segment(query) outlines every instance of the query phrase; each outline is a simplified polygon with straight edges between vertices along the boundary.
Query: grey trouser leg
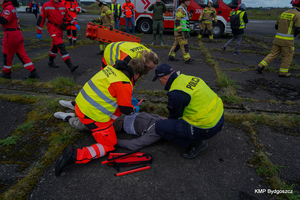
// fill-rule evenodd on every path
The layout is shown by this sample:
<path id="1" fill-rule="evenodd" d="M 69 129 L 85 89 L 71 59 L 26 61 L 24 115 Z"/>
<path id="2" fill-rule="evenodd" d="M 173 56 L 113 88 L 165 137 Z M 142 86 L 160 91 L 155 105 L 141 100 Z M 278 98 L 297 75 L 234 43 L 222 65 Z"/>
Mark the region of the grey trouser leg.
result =
<path id="1" fill-rule="evenodd" d="M 226 47 L 234 41 L 236 40 L 236 45 L 235 50 L 238 51 L 240 47 L 242 39 L 242 34 L 237 34 L 239 35 L 233 35 L 232 39 L 231 39 L 223 46 Z"/>
<path id="2" fill-rule="evenodd" d="M 80 130 L 89 130 L 79 119 L 78 117 L 73 117 L 69 119 L 69 124 L 74 128 Z"/>

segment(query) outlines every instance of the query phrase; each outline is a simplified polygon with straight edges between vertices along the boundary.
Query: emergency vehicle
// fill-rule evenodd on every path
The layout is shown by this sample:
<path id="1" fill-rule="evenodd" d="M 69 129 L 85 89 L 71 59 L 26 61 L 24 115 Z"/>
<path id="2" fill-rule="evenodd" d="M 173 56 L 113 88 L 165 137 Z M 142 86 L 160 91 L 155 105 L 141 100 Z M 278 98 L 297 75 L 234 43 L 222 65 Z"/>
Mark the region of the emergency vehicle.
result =
<path id="1" fill-rule="evenodd" d="M 213 31 L 214 37 L 221 37 L 225 33 L 231 33 L 230 22 L 230 13 L 237 10 L 239 5 L 241 4 L 241 0 L 213 0 L 213 6 L 216 10 L 217 14 L 218 22 L 213 24 Z M 135 25 L 139 32 L 146 33 L 152 33 L 152 24 L 153 12 L 148 11 L 148 7 L 157 0 L 131 0 L 131 3 L 135 4 L 136 12 L 134 16 Z M 207 5 L 207 0 L 191 0 L 190 5 L 187 11 L 193 13 L 193 17 L 190 20 L 190 25 L 191 31 L 200 31 L 200 23 L 198 20 L 202 11 Z M 167 5 L 167 11 L 164 15 L 164 29 L 174 29 L 175 14 L 177 7 L 181 4 L 181 0 L 161 0 Z M 123 13 L 120 23 L 122 25 L 126 25 L 124 15 Z M 125 0 L 119 0 L 116 2 L 122 6 L 125 2 Z"/>

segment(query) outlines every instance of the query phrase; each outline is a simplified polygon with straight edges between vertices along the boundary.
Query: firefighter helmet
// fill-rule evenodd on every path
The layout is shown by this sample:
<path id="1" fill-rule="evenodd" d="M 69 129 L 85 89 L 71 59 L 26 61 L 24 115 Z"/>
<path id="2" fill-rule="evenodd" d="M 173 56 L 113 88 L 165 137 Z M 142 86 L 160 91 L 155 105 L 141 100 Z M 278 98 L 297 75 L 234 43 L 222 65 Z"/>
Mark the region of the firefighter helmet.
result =
<path id="1" fill-rule="evenodd" d="M 212 0 L 208 0 L 207 4 L 211 3 L 211 7 L 213 5 L 213 1 Z"/>
<path id="2" fill-rule="evenodd" d="M 292 5 L 296 5 L 300 4 L 300 0 L 292 0 L 291 3 Z"/>

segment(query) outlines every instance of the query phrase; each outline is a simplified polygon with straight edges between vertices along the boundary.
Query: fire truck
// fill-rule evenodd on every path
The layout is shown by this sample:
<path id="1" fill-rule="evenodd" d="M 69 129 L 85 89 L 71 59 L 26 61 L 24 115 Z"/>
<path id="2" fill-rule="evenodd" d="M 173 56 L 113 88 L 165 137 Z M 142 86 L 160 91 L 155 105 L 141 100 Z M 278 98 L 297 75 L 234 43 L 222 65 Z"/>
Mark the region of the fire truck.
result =
<path id="1" fill-rule="evenodd" d="M 239 5 L 241 4 L 241 0 L 213 0 L 213 7 L 216 9 L 218 22 L 213 24 L 213 31 L 214 37 L 221 37 L 225 31 L 225 33 L 231 33 L 230 22 L 230 13 L 237 10 Z M 157 0 L 131 0 L 131 3 L 135 4 L 136 12 L 134 16 L 135 25 L 138 31 L 144 33 L 152 33 L 152 24 L 153 12 L 148 11 L 148 7 Z M 198 20 L 204 8 L 207 7 L 207 0 L 191 0 L 190 5 L 187 11 L 194 14 L 190 20 L 190 25 L 191 31 L 200 31 L 200 23 Z M 181 0 L 161 0 L 167 5 L 167 11 L 164 15 L 164 29 L 174 29 L 175 15 L 177 7 L 181 4 Z M 123 13 L 120 23 L 122 25 L 126 25 L 124 15 Z M 119 0 L 116 2 L 122 6 L 125 2 L 125 0 Z"/>

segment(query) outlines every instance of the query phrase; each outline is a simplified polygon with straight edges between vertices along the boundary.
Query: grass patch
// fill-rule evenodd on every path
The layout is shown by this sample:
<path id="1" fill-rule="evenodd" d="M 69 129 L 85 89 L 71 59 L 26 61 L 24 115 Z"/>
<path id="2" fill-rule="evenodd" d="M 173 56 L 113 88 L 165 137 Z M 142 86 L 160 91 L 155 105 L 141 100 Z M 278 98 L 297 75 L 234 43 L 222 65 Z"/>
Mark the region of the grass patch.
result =
<path id="1" fill-rule="evenodd" d="M 8 137 L 5 139 L 0 140 L 0 145 L 5 146 L 7 146 L 17 144 L 17 143 L 20 139 L 18 136 L 14 135 L 9 137 Z"/>
<path id="2" fill-rule="evenodd" d="M 263 20 L 277 20 L 281 13 L 287 10 L 287 8 L 275 8 L 277 9 L 272 9 L 268 10 L 264 9 L 257 9 L 249 10 L 248 8 L 247 12 L 248 18 L 254 20 L 252 19 Z"/>
<path id="3" fill-rule="evenodd" d="M 56 80 L 50 81 L 50 85 L 53 86 L 54 89 L 59 90 L 64 90 L 65 88 L 69 88 L 75 86 L 76 83 L 74 81 L 72 77 L 62 77 L 60 76 L 55 79 Z"/>
<path id="4" fill-rule="evenodd" d="M 161 116 L 168 117 L 169 112 L 167 108 L 167 104 L 161 103 L 156 103 L 146 102 L 148 103 L 141 104 L 140 107 L 141 111 L 147 112 L 149 113 L 153 113 Z"/>

